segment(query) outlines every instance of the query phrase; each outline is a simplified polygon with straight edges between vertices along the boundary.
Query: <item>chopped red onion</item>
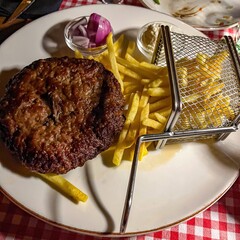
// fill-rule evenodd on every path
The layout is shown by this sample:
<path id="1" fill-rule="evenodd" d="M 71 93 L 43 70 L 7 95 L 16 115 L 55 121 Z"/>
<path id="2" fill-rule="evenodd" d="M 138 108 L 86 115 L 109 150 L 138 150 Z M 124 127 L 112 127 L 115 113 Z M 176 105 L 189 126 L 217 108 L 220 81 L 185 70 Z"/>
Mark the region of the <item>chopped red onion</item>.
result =
<path id="1" fill-rule="evenodd" d="M 72 42 L 76 44 L 81 46 L 85 48 L 91 48 L 95 47 L 100 46 L 106 43 L 106 39 L 108 35 L 112 30 L 110 22 L 105 18 L 98 14 L 94 13 L 92 13 L 89 18 L 88 22 L 86 16 L 82 18 L 71 27 L 69 31 L 72 36 Z"/>
<path id="2" fill-rule="evenodd" d="M 85 48 L 88 48 L 90 41 L 87 37 L 81 36 L 73 36 L 72 38 L 72 42 L 77 45 L 79 45 Z"/>
<path id="3" fill-rule="evenodd" d="M 87 30 L 85 26 L 80 24 L 78 27 L 80 34 L 79 35 L 86 37 L 87 37 Z"/>

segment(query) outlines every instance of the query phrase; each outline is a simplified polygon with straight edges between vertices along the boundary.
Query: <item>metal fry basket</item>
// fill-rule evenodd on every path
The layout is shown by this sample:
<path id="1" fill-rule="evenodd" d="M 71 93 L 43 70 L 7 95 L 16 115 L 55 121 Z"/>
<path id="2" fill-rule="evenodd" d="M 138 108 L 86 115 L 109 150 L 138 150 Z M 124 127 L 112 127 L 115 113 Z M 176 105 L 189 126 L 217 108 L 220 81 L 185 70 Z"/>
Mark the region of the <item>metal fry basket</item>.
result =
<path id="1" fill-rule="evenodd" d="M 165 130 L 177 132 L 189 130 L 196 131 L 196 135 L 201 130 L 209 130 L 209 135 L 199 136 L 187 136 L 180 139 L 170 139 L 169 142 L 196 140 L 207 138 L 225 139 L 229 133 L 214 134 L 211 129 L 233 126 L 239 122 L 240 104 L 240 86 L 239 80 L 240 76 L 239 67 L 239 59 L 234 46 L 232 39 L 228 37 L 221 41 L 213 41 L 205 37 L 193 36 L 170 32 L 168 28 L 163 26 L 161 30 L 161 39 L 159 36 L 159 42 L 154 57 L 154 63 L 158 65 L 167 64 L 168 66 L 172 98 L 172 111 Z M 162 147 L 167 141 L 158 144 L 158 147 Z"/>
<path id="2" fill-rule="evenodd" d="M 158 39 L 154 53 L 152 62 L 157 65 L 162 66 L 167 66 L 172 101 L 171 112 L 165 127 L 164 133 L 158 134 L 149 134 L 138 137 L 131 169 L 120 229 L 120 233 L 124 233 L 126 229 L 131 206 L 133 199 L 133 194 L 138 162 L 138 156 L 141 143 L 152 141 L 156 142 L 156 148 L 162 148 L 165 144 L 169 144 L 181 141 L 193 141 L 211 138 L 218 140 L 225 140 L 229 134 L 237 130 L 240 119 L 240 61 L 233 41 L 231 37 L 225 37 L 220 41 L 213 41 L 205 37 L 195 36 L 190 36 L 170 31 L 168 26 L 161 26 L 158 36 Z"/>

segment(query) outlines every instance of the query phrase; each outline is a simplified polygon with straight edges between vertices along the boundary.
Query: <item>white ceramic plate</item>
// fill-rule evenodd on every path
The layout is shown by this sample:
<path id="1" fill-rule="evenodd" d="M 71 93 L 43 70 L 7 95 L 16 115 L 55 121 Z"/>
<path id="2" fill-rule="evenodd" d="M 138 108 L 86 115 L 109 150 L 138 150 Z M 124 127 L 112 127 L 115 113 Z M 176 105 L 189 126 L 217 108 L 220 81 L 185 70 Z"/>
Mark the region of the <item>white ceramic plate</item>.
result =
<path id="1" fill-rule="evenodd" d="M 232 26 L 237 24 L 240 20 L 240 1 L 238 0 L 184 0 L 160 0 L 160 4 L 156 4 L 153 0 L 140 0 L 144 5 L 153 10 L 169 14 L 178 18 L 200 30 L 213 29 L 220 29 Z"/>
<path id="2" fill-rule="evenodd" d="M 151 152 L 139 165 L 133 203 L 125 236 L 145 233 L 158 230 L 181 222 L 191 217 L 210 206 L 224 194 L 234 182 L 238 176 L 238 165 L 240 153 L 237 145 L 240 140 L 240 133 L 233 133 L 226 142 L 211 145 L 192 143 L 177 145 L 167 146 L 162 150 Z M 119 236 L 119 229 L 131 163 L 125 160 L 120 167 L 112 167 L 111 162 L 111 156 L 102 155 L 89 162 L 83 167 L 71 171 L 64 176 L 71 182 L 89 195 L 89 200 L 85 203 L 75 204 L 54 190 L 41 180 L 32 176 L 12 160 L 10 153 L 1 144 L 0 159 L 0 182 L 2 190 L 12 201 L 35 216 L 47 222 L 70 230 L 93 235 Z M 63 33 L 63 28 L 69 19 L 96 12 L 104 16 L 110 20 L 116 33 L 127 31 L 134 34 L 136 30 L 148 22 L 159 20 L 173 24 L 184 30 L 188 35 L 201 35 L 197 30 L 171 17 L 149 9 L 119 5 L 91 5 L 83 7 L 74 8 L 51 14 L 35 21 L 21 29 L 4 42 L 0 47 L 0 65 L 1 95 L 6 82 L 17 70 L 37 59 L 52 56 L 62 56 L 69 53 L 64 42 Z"/>

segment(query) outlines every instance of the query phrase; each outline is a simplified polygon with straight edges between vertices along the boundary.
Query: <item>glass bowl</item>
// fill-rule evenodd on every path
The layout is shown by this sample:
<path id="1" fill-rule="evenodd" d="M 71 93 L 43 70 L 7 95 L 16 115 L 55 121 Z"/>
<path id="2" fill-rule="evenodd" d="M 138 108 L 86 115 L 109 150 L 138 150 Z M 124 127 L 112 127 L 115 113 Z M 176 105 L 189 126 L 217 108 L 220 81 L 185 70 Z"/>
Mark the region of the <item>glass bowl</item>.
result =
<path id="1" fill-rule="evenodd" d="M 74 51 L 79 51 L 83 56 L 96 55 L 100 54 L 101 53 L 107 49 L 107 45 L 106 42 L 99 46 L 95 47 L 86 47 L 84 43 L 80 41 L 76 41 L 74 38 L 74 36 L 75 36 L 73 31 L 77 25 L 81 24 L 81 22 L 85 22 L 86 23 L 81 25 L 87 26 L 88 20 L 89 20 L 89 16 L 81 16 L 70 21 L 65 27 L 64 31 L 64 35 L 65 41 L 68 47 Z"/>
<path id="2" fill-rule="evenodd" d="M 155 22 L 150 22 L 146 24 L 142 27 L 140 29 L 138 32 L 137 37 L 137 44 L 138 48 L 142 54 L 150 60 L 152 59 L 153 54 L 157 40 L 158 35 L 161 25 L 169 26 L 170 30 L 171 31 L 181 33 L 183 31 L 176 26 L 167 22 L 159 21 L 153 21 Z"/>

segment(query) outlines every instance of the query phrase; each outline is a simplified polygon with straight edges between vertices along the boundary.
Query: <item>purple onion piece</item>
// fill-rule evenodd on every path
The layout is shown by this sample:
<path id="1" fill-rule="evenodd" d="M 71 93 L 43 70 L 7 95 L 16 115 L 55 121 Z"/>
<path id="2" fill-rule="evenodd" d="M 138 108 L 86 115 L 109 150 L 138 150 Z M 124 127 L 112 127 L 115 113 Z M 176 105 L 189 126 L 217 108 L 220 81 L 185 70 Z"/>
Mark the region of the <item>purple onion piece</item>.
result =
<path id="1" fill-rule="evenodd" d="M 81 36 L 73 36 L 72 41 L 73 43 L 80 46 L 84 48 L 88 48 L 89 43 L 90 41 L 87 37 Z"/>

